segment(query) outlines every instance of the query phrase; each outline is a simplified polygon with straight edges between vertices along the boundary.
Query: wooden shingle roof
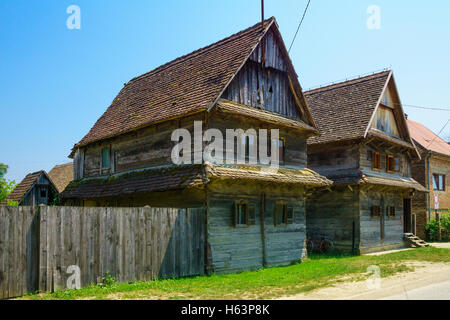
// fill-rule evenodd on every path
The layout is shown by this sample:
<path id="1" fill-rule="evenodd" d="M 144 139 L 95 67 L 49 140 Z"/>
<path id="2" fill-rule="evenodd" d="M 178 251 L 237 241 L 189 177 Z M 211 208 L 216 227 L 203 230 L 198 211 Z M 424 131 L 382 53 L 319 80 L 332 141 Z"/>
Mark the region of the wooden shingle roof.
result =
<path id="1" fill-rule="evenodd" d="M 186 165 L 167 168 L 157 169 L 150 169 L 142 171 L 129 173 L 113 177 L 102 179 L 88 179 L 80 181 L 74 181 L 69 184 L 61 194 L 61 198 L 74 199 L 108 198 L 123 195 L 181 189 L 203 183 L 201 165 Z"/>
<path id="2" fill-rule="evenodd" d="M 318 144 L 344 140 L 350 140 L 364 138 L 371 118 L 390 77 L 391 71 L 388 70 L 360 78 L 338 83 L 308 91 L 304 93 L 320 134 L 319 136 L 308 139 L 308 144 Z"/>
<path id="3" fill-rule="evenodd" d="M 147 126 L 151 124 L 206 110 L 212 106 L 259 43 L 266 32 L 275 22 L 275 18 L 273 17 L 264 22 L 264 30 L 260 23 L 220 41 L 176 59 L 136 78 L 127 83 L 106 111 L 98 120 L 88 133 L 74 148 L 84 146 L 90 143 L 118 135 Z"/>
<path id="4" fill-rule="evenodd" d="M 60 194 L 65 188 L 73 179 L 74 175 L 73 174 L 73 162 L 71 162 L 66 164 L 61 165 L 57 165 L 53 168 L 51 170 L 48 174 L 50 178 L 51 178 L 57 189 Z"/>

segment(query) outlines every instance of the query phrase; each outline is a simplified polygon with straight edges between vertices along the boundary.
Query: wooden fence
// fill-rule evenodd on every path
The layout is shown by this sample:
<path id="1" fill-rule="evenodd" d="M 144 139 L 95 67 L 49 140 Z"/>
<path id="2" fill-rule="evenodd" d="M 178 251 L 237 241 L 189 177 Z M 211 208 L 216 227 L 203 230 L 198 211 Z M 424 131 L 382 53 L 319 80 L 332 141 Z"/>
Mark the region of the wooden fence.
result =
<path id="1" fill-rule="evenodd" d="M 0 207 L 0 298 L 13 297 L 36 291 L 52 291 L 66 288 L 67 281 L 79 267 L 81 287 L 100 282 L 107 272 L 119 282 L 146 281 L 159 278 L 199 275 L 204 274 L 205 218 L 203 209 L 133 208 L 94 208 L 72 207 L 51 207 L 42 206 L 36 207 Z"/>

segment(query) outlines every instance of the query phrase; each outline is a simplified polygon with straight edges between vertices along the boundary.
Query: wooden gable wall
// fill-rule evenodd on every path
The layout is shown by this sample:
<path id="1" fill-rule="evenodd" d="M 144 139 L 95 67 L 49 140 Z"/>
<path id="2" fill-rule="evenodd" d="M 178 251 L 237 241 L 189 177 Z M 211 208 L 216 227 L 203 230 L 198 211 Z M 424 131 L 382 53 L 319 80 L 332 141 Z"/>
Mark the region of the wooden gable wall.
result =
<path id="1" fill-rule="evenodd" d="M 370 128 L 374 129 L 378 129 L 377 124 L 382 120 L 387 129 L 387 133 L 391 135 L 395 136 L 405 141 L 410 142 L 410 139 L 405 116 L 401 107 L 401 103 L 394 79 L 391 77 L 389 81 L 385 91 L 381 99 L 380 104 L 372 121 Z"/>
<path id="2" fill-rule="evenodd" d="M 303 120 L 291 90 L 288 75 L 288 71 L 285 59 L 273 30 L 268 31 L 264 41 L 266 50 L 265 49 L 266 62 L 264 68 L 261 63 L 262 51 L 262 44 L 258 46 L 249 59 L 230 84 L 224 93 L 221 98 L 233 101 L 242 104 L 259 108 L 291 118 L 299 119 Z"/>

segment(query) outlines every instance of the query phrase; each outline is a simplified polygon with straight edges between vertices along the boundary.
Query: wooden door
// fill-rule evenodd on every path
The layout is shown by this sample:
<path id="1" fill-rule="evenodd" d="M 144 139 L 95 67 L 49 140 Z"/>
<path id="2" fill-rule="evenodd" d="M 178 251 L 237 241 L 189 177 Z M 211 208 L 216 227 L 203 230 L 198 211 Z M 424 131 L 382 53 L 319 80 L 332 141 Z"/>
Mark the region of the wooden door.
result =
<path id="1" fill-rule="evenodd" d="M 410 233 L 412 232 L 411 223 L 411 199 L 406 199 L 405 197 L 404 201 L 403 212 L 404 231 L 404 233 Z"/>

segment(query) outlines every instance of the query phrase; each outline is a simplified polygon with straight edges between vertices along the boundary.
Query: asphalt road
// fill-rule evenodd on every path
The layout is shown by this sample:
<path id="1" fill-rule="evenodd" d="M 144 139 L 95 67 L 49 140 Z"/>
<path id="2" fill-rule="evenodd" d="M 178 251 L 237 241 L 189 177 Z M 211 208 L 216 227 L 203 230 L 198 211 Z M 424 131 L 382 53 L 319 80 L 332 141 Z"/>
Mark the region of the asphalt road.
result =
<path id="1" fill-rule="evenodd" d="M 438 283 L 410 290 L 405 290 L 404 293 L 387 297 L 380 300 L 450 300 L 450 281 L 444 281 L 446 282 Z"/>

